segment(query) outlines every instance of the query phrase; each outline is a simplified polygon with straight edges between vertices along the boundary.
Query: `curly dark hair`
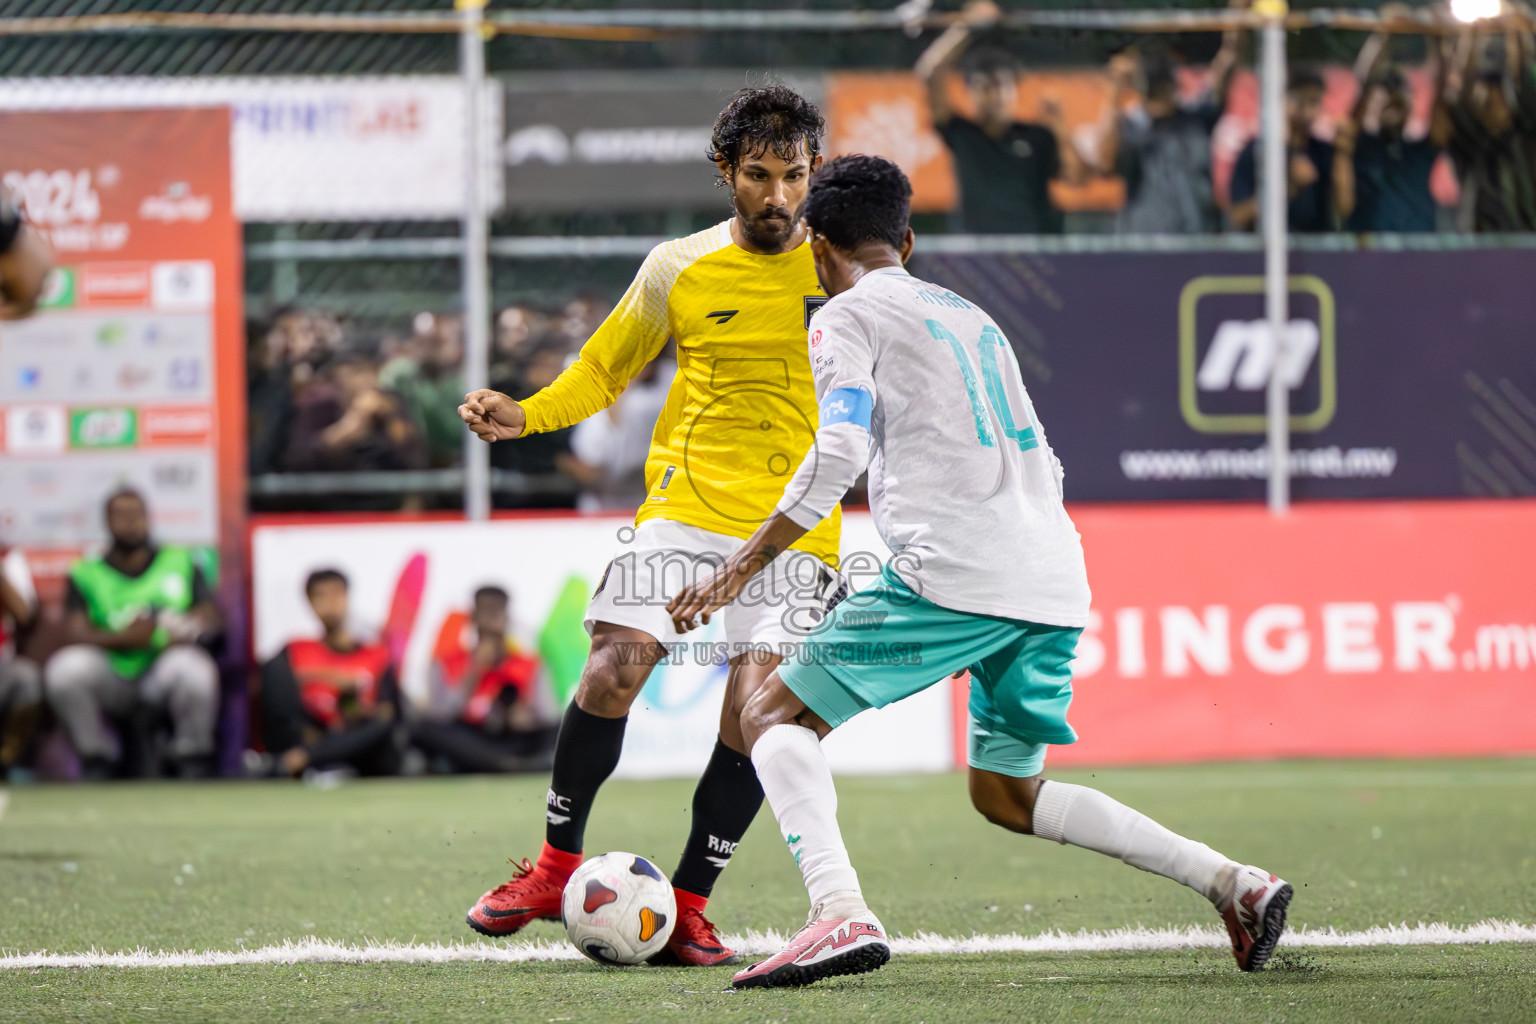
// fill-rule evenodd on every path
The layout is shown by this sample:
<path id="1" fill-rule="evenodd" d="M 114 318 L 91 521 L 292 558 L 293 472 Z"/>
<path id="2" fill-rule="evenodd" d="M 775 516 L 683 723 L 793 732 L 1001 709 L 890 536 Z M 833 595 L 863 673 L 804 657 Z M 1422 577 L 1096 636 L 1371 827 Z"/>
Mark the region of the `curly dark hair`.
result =
<path id="1" fill-rule="evenodd" d="M 312 596 L 316 588 L 325 582 L 339 582 L 345 589 L 350 585 L 346 576 L 340 570 L 333 568 L 323 568 L 311 572 L 306 579 L 305 586 L 305 596 Z"/>
<path id="2" fill-rule="evenodd" d="M 962 64 L 965 78 L 1000 76 L 1017 77 L 1022 71 L 1019 60 L 1008 50 L 995 46 L 985 46 L 972 49 L 965 57 Z"/>
<path id="3" fill-rule="evenodd" d="M 808 157 L 813 158 L 819 153 L 821 138 L 825 131 L 825 121 L 817 107 L 792 89 L 781 85 L 742 88 L 737 92 L 719 115 L 713 129 L 708 157 L 712 161 L 724 161 L 733 173 L 743 158 L 757 156 L 771 150 L 775 155 L 787 161 L 793 159 L 802 143 Z M 729 184 L 728 176 L 722 176 L 720 184 Z"/>
<path id="4" fill-rule="evenodd" d="M 912 190 L 909 180 L 896 164 L 877 156 L 851 155 L 837 158 L 825 164 L 812 178 L 802 215 L 810 227 L 840 249 L 851 251 L 868 242 L 880 242 L 899 249 L 908 226 Z"/>

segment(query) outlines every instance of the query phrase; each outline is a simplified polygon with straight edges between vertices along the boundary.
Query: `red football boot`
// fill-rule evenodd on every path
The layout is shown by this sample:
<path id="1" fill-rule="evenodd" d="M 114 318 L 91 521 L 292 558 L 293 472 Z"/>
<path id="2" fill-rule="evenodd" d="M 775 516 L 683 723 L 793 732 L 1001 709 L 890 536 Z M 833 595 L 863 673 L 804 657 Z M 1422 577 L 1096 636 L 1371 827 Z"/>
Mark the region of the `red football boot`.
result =
<path id="1" fill-rule="evenodd" d="M 485 893 L 467 913 L 466 920 L 472 929 L 487 936 L 498 937 L 513 934 L 534 920 L 560 920 L 562 896 L 570 871 L 559 874 L 565 865 L 545 866 L 545 857 L 541 855 L 540 864 L 536 867 L 525 858 L 510 880 Z M 571 870 L 580 863 L 580 855 L 565 854 L 576 861 Z"/>
<path id="2" fill-rule="evenodd" d="M 648 960 L 654 966 L 715 966 L 738 963 L 740 959 L 736 952 L 726 946 L 720 938 L 715 927 L 698 908 L 684 906 L 680 901 L 678 907 L 679 917 L 665 949 Z"/>

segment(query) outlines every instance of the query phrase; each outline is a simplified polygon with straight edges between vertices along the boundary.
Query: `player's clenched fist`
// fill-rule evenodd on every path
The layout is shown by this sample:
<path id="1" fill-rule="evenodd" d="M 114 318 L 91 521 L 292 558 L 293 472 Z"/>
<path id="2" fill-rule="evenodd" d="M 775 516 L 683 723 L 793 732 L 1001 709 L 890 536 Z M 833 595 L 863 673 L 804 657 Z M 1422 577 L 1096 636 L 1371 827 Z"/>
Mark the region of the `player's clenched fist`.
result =
<path id="1" fill-rule="evenodd" d="M 466 394 L 464 404 L 458 407 L 459 415 L 473 433 L 482 440 L 489 442 L 515 439 L 521 435 L 527 421 L 521 404 L 502 393 L 488 389 L 480 389 Z"/>

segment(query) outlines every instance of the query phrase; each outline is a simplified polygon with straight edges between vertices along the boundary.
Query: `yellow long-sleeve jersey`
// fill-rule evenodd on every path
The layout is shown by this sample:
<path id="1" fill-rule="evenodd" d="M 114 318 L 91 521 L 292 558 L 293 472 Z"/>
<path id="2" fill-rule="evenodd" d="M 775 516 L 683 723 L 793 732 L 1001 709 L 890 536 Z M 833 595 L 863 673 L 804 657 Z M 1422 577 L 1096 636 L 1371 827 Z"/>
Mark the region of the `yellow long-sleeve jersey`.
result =
<path id="1" fill-rule="evenodd" d="M 778 256 L 753 254 L 732 243 L 729 221 L 654 248 L 617 307 L 584 345 L 576 362 L 549 386 L 523 402 L 529 434 L 573 425 L 611 405 L 632 378 L 662 350 L 669 335 L 676 339 L 678 371 L 654 430 L 645 473 L 648 495 L 635 520 L 666 519 L 745 539 L 769 516 L 814 439 L 818 415 L 806 338 L 811 313 L 827 299 L 819 287 L 808 243 Z M 793 546 L 837 565 L 841 513 L 836 510 Z"/>

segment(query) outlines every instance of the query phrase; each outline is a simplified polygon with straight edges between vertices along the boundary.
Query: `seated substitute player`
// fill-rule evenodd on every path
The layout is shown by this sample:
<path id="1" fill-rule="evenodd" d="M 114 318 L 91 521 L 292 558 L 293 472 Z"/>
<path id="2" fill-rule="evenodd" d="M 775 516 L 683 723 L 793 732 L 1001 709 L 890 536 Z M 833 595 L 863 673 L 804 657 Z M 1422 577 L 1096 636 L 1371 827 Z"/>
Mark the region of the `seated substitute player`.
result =
<path id="1" fill-rule="evenodd" d="M 823 118 L 813 105 L 787 87 L 744 88 L 725 106 L 712 131 L 712 154 L 736 211 L 732 220 L 653 249 L 618 306 L 554 383 L 521 403 L 484 389 L 467 395 L 459 414 L 482 440 L 497 441 L 568 427 L 606 408 L 673 336 L 679 368 L 653 432 L 645 473 L 648 496 L 593 596 L 586 622 L 593 644 L 577 690 L 560 726 L 546 811 L 546 841 L 535 866 L 525 861 L 515 878 L 485 894 L 467 913 L 470 926 L 487 935 L 510 935 L 534 919 L 559 919 L 562 888 L 582 858 L 584 830 L 596 792 L 618 764 L 628 710 L 669 643 L 680 640 L 665 605 L 702 567 L 713 569 L 772 511 L 790 471 L 813 442 L 815 397 L 804 341 L 811 314 L 823 301 L 800 215 L 810 176 L 818 165 Z M 739 730 L 740 711 L 779 659 L 742 654 L 776 649 L 797 630 L 809 630 L 842 587 L 835 568 L 841 519 L 834 508 L 765 579 L 763 587 L 727 608 L 723 623 L 730 664 L 718 743 L 694 794 L 692 828 L 673 882 L 680 916 L 663 960 L 697 966 L 734 959 L 702 914 L 714 884 L 761 805 L 762 792 Z"/>
<path id="2" fill-rule="evenodd" d="M 736 987 L 784 986 L 877 969 L 890 957 L 884 930 L 864 902 L 837 825 L 835 788 L 818 739 L 863 710 L 888 705 L 964 668 L 971 670 L 970 791 L 974 805 L 989 820 L 1009 830 L 1082 846 L 1181 882 L 1209 898 L 1226 921 L 1239 965 L 1247 971 L 1264 966 L 1282 930 L 1292 887 L 1267 872 L 1238 864 L 1088 787 L 1043 780 L 1045 745 L 1076 741 L 1065 716 L 1071 699 L 1070 663 L 1090 606 L 1080 538 L 1062 504 L 1061 469 L 1041 430 L 1007 340 L 987 313 L 950 291 L 907 275 L 902 265 L 914 242 L 907 224 L 911 189 L 901 170 L 883 159 L 858 156 L 833 160 L 814 179 L 805 208 L 819 278 L 832 299 L 818 315 L 808 341 L 821 405 L 817 439 L 774 513 L 713 577 L 680 594 L 669 608 L 682 629 L 730 601 L 749 578 L 822 518 L 868 465 L 873 516 L 894 555 L 878 582 L 832 610 L 823 632 L 777 670 L 749 702 L 741 724 L 762 784 L 813 903 L 809 922 L 780 953 L 735 975 Z M 844 617 L 849 608 L 862 618 L 875 609 L 893 643 L 873 644 Z"/>
<path id="3" fill-rule="evenodd" d="M 511 636 L 511 597 L 505 589 L 494 585 L 478 587 L 473 596 L 473 613 L 452 612 L 441 626 L 429 669 L 429 700 L 410 729 L 412 744 L 460 772 L 497 772 L 543 770 L 550 768 L 556 729 L 534 708 L 542 682 L 543 667 L 537 655 L 523 650 Z"/>
<path id="4" fill-rule="evenodd" d="M 219 668 L 206 647 L 223 633 L 223 620 L 209 579 L 196 552 L 184 546 L 155 543 L 144 497 L 127 486 L 112 492 L 104 506 L 110 546 L 101 556 L 80 559 L 70 568 L 65 601 L 65 645 L 52 655 L 44 667 L 45 698 L 81 760 L 83 777 L 99 781 L 119 774 L 152 775 L 160 771 L 159 745 L 152 740 L 161 718 L 169 717 L 173 729 L 168 748 L 181 778 L 202 778 L 213 774 L 219 695 Z M 106 716 L 115 720 L 120 731 L 116 740 L 106 729 Z"/>
<path id="5" fill-rule="evenodd" d="M 275 759 L 274 774 L 300 778 L 311 768 L 319 771 L 348 769 L 364 775 L 389 776 L 399 772 L 404 737 L 397 725 L 400 701 L 397 670 L 385 644 L 357 639 L 349 622 L 349 581 L 340 570 L 327 568 L 311 572 L 305 581 L 305 595 L 323 631 L 320 639 L 294 639 L 261 668 L 261 700 L 264 741 Z"/>

